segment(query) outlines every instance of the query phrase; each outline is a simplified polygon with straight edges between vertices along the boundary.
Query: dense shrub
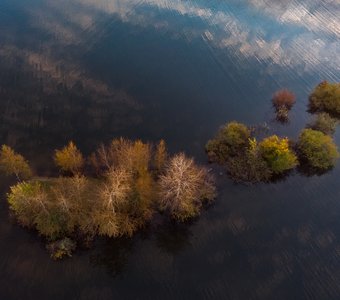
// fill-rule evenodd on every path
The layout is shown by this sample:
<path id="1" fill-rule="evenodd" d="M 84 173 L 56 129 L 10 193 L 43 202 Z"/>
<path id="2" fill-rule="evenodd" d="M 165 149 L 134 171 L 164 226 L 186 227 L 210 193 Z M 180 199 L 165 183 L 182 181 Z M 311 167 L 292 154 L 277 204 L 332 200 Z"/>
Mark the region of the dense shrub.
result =
<path id="1" fill-rule="evenodd" d="M 84 160 L 82 155 L 81 153 L 77 148 L 75 144 L 71 141 L 67 146 L 60 150 L 56 150 L 55 153 L 54 159 L 56 164 L 62 171 L 66 172 L 70 172 L 74 174 L 75 174 L 79 173 L 82 168 L 84 164 Z"/>
<path id="2" fill-rule="evenodd" d="M 55 260 L 57 260 L 61 259 L 65 257 L 70 257 L 72 256 L 72 252 L 76 249 L 76 243 L 72 240 L 69 238 L 63 238 L 63 239 L 52 242 L 48 244 L 46 248 L 50 253 L 51 257 Z"/>
<path id="3" fill-rule="evenodd" d="M 314 90 L 311 94 L 309 98 L 309 107 L 312 112 L 320 112 L 324 111 L 338 117 L 340 116 L 340 83 L 331 83 L 324 81 L 319 84 Z"/>
<path id="4" fill-rule="evenodd" d="M 206 146 L 206 150 L 209 156 L 210 160 L 216 161 L 222 164 L 226 165 L 228 173 L 232 179 L 238 182 L 257 182 L 270 180 L 274 174 L 277 175 L 293 168 L 298 164 L 297 158 L 294 152 L 290 148 L 288 138 L 281 139 L 274 135 L 265 139 L 258 144 L 255 138 L 251 138 L 250 131 L 245 125 L 235 122 L 231 122 L 224 126 L 218 133 L 214 139 L 209 141 Z"/>
<path id="5" fill-rule="evenodd" d="M 21 155 L 14 152 L 10 147 L 6 145 L 2 145 L 0 153 L 0 168 L 5 174 L 10 175 L 14 175 L 16 176 L 18 180 L 30 178 L 32 174 L 29 164 Z"/>
<path id="6" fill-rule="evenodd" d="M 287 138 L 280 138 L 275 135 L 269 137 L 264 139 L 259 145 L 259 150 L 263 158 L 266 162 L 270 169 L 274 174 L 279 174 L 291 169 L 297 166 L 298 162 L 297 158 L 295 154 L 289 147 L 289 142 Z"/>
<path id="7" fill-rule="evenodd" d="M 250 139 L 248 148 L 244 154 L 231 158 L 227 162 L 227 169 L 228 173 L 234 181 L 246 183 L 246 182 L 253 183 L 267 181 L 271 179 L 272 173 L 266 162 L 261 155 L 259 149 L 256 139 Z"/>
<path id="8" fill-rule="evenodd" d="M 298 143 L 298 147 L 299 153 L 303 161 L 312 167 L 318 169 L 327 169 L 333 166 L 339 156 L 338 150 L 331 137 L 326 135 L 322 132 L 311 129 L 304 129 L 300 135 Z"/>
<path id="9" fill-rule="evenodd" d="M 183 154 L 179 154 L 172 157 L 166 167 L 164 175 L 161 176 L 159 185 L 160 193 L 159 201 L 161 209 L 169 212 L 173 218 L 183 221 L 196 216 L 200 213 L 200 209 L 204 200 L 213 200 L 215 196 L 215 190 L 212 178 L 205 168 L 197 166 L 194 161 Z"/>
<path id="10" fill-rule="evenodd" d="M 289 111 L 293 106 L 295 103 L 295 96 L 293 93 L 286 89 L 282 89 L 282 90 L 277 91 L 273 96 L 272 100 L 273 106 L 277 109 L 284 107 L 285 108 Z"/>
<path id="11" fill-rule="evenodd" d="M 214 139 L 210 140 L 206 145 L 206 151 L 208 155 L 210 160 L 222 163 L 225 163 L 230 157 L 238 155 L 245 150 L 248 143 L 248 139 L 250 138 L 250 130 L 243 124 L 233 121 L 223 126 L 218 132 Z"/>
<path id="12" fill-rule="evenodd" d="M 320 113 L 318 113 L 313 123 L 311 125 L 310 123 L 310 128 L 323 132 L 325 134 L 330 135 L 334 134 L 336 128 L 337 122 L 337 120 L 331 117 L 328 113 L 322 112 Z"/>

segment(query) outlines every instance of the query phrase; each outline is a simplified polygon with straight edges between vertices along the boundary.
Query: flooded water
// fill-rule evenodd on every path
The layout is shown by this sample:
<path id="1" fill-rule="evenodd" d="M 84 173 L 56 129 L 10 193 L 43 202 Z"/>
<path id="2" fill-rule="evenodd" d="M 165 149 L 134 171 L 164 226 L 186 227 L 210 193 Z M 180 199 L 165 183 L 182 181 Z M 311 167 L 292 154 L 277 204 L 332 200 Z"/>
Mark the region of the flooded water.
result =
<path id="1" fill-rule="evenodd" d="M 155 141 L 164 137 L 171 152 L 184 151 L 205 164 L 204 145 L 221 124 L 234 119 L 251 125 L 267 123 L 273 132 L 295 138 L 311 117 L 306 111 L 308 95 L 314 86 L 322 80 L 340 81 L 340 0 L 35 0 L 0 0 L 0 143 L 9 144 L 29 158 L 35 170 L 42 174 L 50 172 L 52 151 L 73 139 L 86 154 L 93 150 L 97 144 L 119 136 Z M 202 213 L 201 217 L 190 224 L 161 226 L 138 234 L 135 238 L 114 240 L 99 239 L 91 250 L 77 252 L 72 259 L 56 262 L 52 261 L 45 250 L 43 241 L 33 233 L 19 227 L 9 218 L 5 195 L 11 182 L 1 177 L 0 228 L 0 299 L 319 299 L 340 299 L 340 165 L 323 176 L 306 177 L 297 173 L 280 182 L 249 187 L 234 184 L 225 176 L 218 176 L 219 197 L 214 205 Z M 288 88 L 296 93 L 297 100 L 288 125 L 276 125 L 270 101 L 272 94 L 279 88 Z M 334 136 L 340 147 L 340 130 Z"/>

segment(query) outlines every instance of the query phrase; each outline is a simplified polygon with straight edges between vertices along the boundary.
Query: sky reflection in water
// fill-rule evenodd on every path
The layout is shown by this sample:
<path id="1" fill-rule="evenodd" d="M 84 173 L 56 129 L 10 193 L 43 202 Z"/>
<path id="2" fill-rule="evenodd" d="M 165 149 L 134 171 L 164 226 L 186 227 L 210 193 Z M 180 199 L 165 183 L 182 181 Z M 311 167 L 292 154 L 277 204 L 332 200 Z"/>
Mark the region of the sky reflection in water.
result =
<path id="1" fill-rule="evenodd" d="M 184 150 L 203 162 L 207 161 L 202 147 L 220 124 L 235 119 L 251 124 L 269 122 L 273 131 L 294 137 L 310 118 L 306 111 L 307 97 L 313 86 L 322 80 L 340 81 L 340 6 L 339 1 L 204 0 L 189 1 L 171 0 L 144 1 L 116 0 L 29 0 L 0 0 L 0 102 L 2 106 L 0 134 L 1 143 L 8 143 L 28 156 L 36 168 L 48 172 L 51 152 L 72 138 L 87 152 L 92 151 L 96 144 L 120 135 L 149 140 L 167 139 L 171 151 Z M 6 246 L 1 251 L 0 299 L 60 298 L 93 299 L 129 298 L 180 299 L 338 299 L 340 294 L 340 245 L 337 238 L 340 232 L 339 178 L 340 171 L 337 167 L 325 176 L 308 178 L 294 174 L 286 180 L 276 184 L 247 187 L 234 185 L 223 176 L 218 177 L 220 195 L 215 205 L 205 212 L 200 219 L 187 226 L 176 226 L 172 224 L 143 233 L 131 240 L 99 240 L 94 249 L 61 263 L 51 263 L 38 237 L 10 223 L 5 202 L 1 204 L 0 238 Z M 273 112 L 270 103 L 271 94 L 280 87 L 288 87 L 296 92 L 298 101 L 291 114 L 291 121 L 286 127 L 271 122 Z M 4 193 L 9 183 L 2 180 L 1 187 Z M 340 133 L 334 137 L 340 146 Z"/>

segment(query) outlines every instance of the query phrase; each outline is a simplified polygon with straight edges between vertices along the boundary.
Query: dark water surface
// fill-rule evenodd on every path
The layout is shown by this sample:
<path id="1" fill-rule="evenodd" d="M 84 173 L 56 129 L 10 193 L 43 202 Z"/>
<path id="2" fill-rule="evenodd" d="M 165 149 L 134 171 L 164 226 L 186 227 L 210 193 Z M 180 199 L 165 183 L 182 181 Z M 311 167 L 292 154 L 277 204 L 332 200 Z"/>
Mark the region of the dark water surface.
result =
<path id="1" fill-rule="evenodd" d="M 47 174 L 51 168 L 50 154 L 72 138 L 86 154 L 92 151 L 97 143 L 122 135 L 152 141 L 162 138 L 167 140 L 171 152 L 184 151 L 205 163 L 204 145 L 221 124 L 235 119 L 250 124 L 268 123 L 272 130 L 294 138 L 310 119 L 306 107 L 309 91 L 322 80 L 340 81 L 340 0 L 36 0 L 0 0 L 0 143 L 7 143 L 28 157 L 37 171 Z M 0 299 L 340 299 L 340 165 L 323 176 L 306 177 L 297 173 L 279 183 L 249 187 L 235 185 L 224 176 L 218 176 L 219 196 L 216 203 L 191 224 L 162 226 L 140 233 L 133 239 L 110 240 L 99 239 L 92 250 L 77 252 L 73 258 L 60 262 L 51 261 L 42 241 L 35 234 L 17 226 L 9 218 L 5 195 L 10 182 L 1 177 L 0 228 Z M 297 94 L 298 101 L 292 111 L 290 124 L 284 126 L 274 123 L 270 99 L 274 91 L 285 86 Z M 340 146 L 339 129 L 334 137 Z"/>

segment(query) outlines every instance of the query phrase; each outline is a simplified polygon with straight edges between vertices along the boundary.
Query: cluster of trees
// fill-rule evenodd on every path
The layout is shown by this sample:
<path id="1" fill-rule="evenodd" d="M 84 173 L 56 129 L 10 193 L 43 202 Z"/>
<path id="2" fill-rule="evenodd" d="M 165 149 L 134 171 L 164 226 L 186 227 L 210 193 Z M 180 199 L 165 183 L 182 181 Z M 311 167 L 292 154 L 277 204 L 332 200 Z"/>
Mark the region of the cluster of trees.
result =
<path id="1" fill-rule="evenodd" d="M 10 208 L 20 224 L 26 227 L 35 229 L 51 242 L 48 247 L 52 252 L 52 257 L 60 258 L 66 255 L 70 255 L 75 246 L 73 240 L 91 240 L 96 234 L 111 237 L 130 236 L 150 221 L 156 211 L 160 211 L 176 220 L 183 221 L 198 215 L 204 201 L 212 201 L 215 197 L 215 189 L 213 179 L 207 169 L 196 164 L 193 159 L 187 157 L 182 153 L 169 157 L 164 141 L 160 141 L 156 147 L 138 140 L 134 141 L 121 138 L 113 140 L 109 145 L 102 145 L 86 160 L 74 143 L 70 142 L 67 146 L 55 152 L 54 160 L 64 176 L 53 178 L 35 178 L 23 181 L 20 175 L 25 175 L 26 180 L 32 173 L 26 160 L 7 146 L 3 146 L 0 155 L 0 165 L 7 174 L 15 174 L 20 182 L 10 188 L 8 195 L 8 201 Z"/>
<path id="2" fill-rule="evenodd" d="M 298 150 L 302 160 L 314 169 L 325 170 L 333 167 L 339 155 L 339 153 L 332 136 L 335 132 L 339 116 L 340 118 L 340 83 L 331 83 L 324 81 L 315 87 L 309 98 L 309 111 L 315 115 L 314 120 L 311 124 L 307 125 L 307 128 L 303 130 L 299 137 Z"/>
<path id="3" fill-rule="evenodd" d="M 242 182 L 255 182 L 268 181 L 293 169 L 299 165 L 310 170 L 317 172 L 328 170 L 334 166 L 339 155 L 338 149 L 333 140 L 331 135 L 335 132 L 337 121 L 327 111 L 335 115 L 337 112 L 335 107 L 339 106 L 340 113 L 340 85 L 323 82 L 315 88 L 310 97 L 310 107 L 314 107 L 317 114 L 314 121 L 310 124 L 300 134 L 297 142 L 290 140 L 286 137 L 281 138 L 275 135 L 267 137 L 258 142 L 254 136 L 253 131 L 245 125 L 234 121 L 228 123 L 221 127 L 215 137 L 206 144 L 206 151 L 211 162 L 216 162 L 226 166 L 228 173 L 235 181 Z M 279 119 L 284 120 L 288 118 L 288 112 L 292 107 L 295 102 L 295 95 L 287 90 L 281 90 L 274 95 L 273 100 L 273 104 L 276 109 L 277 115 Z"/>
<path id="4" fill-rule="evenodd" d="M 252 137 L 251 131 L 246 125 L 233 121 L 225 125 L 220 129 L 215 138 L 209 141 L 206 146 L 206 150 L 209 157 L 210 161 L 227 165 L 228 172 L 235 181 L 246 182 L 252 182 L 267 181 L 276 175 L 279 175 L 294 168 L 298 163 L 297 157 L 291 147 L 288 138 L 280 138 L 275 135 L 270 136 L 258 142 L 255 137 Z"/>

